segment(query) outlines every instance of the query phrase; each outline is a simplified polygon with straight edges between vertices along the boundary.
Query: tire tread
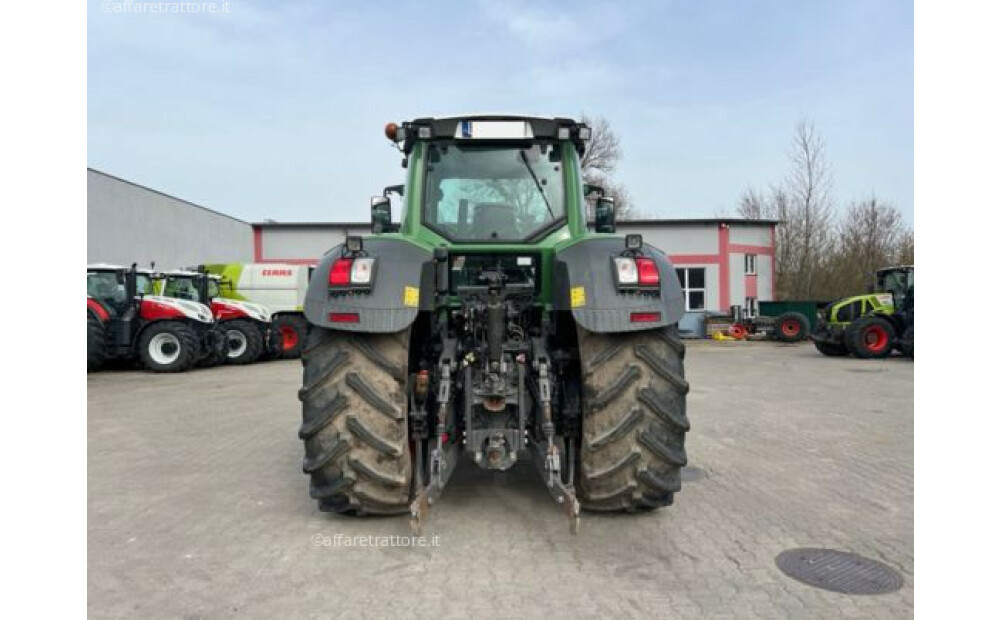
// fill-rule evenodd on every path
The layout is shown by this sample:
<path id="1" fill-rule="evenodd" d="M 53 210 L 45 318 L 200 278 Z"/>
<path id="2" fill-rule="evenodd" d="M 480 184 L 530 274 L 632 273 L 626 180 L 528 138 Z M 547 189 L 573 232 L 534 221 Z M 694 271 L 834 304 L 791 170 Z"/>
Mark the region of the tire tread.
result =
<path id="1" fill-rule="evenodd" d="M 408 330 L 395 334 L 358 334 L 310 326 L 301 358 L 303 369 L 303 388 L 298 392 L 302 405 L 302 423 L 298 433 L 304 444 L 306 471 L 310 476 L 310 496 L 317 501 L 320 511 L 357 516 L 376 514 L 401 514 L 409 511 L 411 470 L 405 404 L 406 369 L 408 361 Z"/>
<path id="2" fill-rule="evenodd" d="M 679 336 L 676 325 L 655 330 L 629 333 L 599 334 L 578 328 L 583 376 L 584 413 L 583 448 L 580 452 L 580 475 L 577 481 L 577 491 L 582 507 L 589 510 L 630 512 L 655 509 L 673 504 L 673 494 L 680 490 L 680 469 L 687 461 L 683 440 L 690 427 L 686 412 L 686 399 L 690 386 L 684 375 L 685 346 Z"/>

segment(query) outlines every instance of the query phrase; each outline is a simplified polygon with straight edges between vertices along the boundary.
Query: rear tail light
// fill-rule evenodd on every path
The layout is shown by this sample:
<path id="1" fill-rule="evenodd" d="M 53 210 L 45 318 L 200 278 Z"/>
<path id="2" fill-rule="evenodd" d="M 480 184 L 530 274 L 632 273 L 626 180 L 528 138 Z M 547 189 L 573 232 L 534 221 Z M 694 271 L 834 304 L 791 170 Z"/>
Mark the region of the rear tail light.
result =
<path id="1" fill-rule="evenodd" d="M 622 257 L 614 257 L 613 260 L 616 282 L 619 288 L 659 288 L 660 280 L 658 268 L 653 258 L 624 256 Z"/>
<path id="2" fill-rule="evenodd" d="M 341 258 L 335 260 L 329 272 L 329 286 L 346 286 L 350 284 L 350 275 L 353 259 L 347 258 Z"/>
<path id="3" fill-rule="evenodd" d="M 636 323 L 647 322 L 659 322 L 661 319 L 661 313 L 657 312 L 632 312 L 630 315 L 630 322 Z"/>
<path id="4" fill-rule="evenodd" d="M 358 313 L 329 313 L 329 320 L 334 323 L 360 323 L 360 317 Z"/>
<path id="5" fill-rule="evenodd" d="M 337 258 L 330 267 L 328 283 L 330 287 L 347 287 L 354 286 L 367 287 L 371 285 L 373 277 L 375 262 L 375 258 Z"/>
<path id="6" fill-rule="evenodd" d="M 659 274 L 657 266 L 653 259 L 641 257 L 635 259 L 638 272 L 638 278 L 640 286 L 659 286 Z"/>

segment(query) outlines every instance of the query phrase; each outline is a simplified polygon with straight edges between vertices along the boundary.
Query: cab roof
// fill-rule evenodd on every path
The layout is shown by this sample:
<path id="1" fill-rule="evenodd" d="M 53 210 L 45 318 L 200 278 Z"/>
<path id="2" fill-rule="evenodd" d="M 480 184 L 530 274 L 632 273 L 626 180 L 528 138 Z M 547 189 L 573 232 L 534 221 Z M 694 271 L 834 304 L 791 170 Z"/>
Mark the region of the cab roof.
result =
<path id="1" fill-rule="evenodd" d="M 177 269 L 164 272 L 162 273 L 166 276 L 191 277 L 195 277 L 203 275 L 207 276 L 212 279 L 221 280 L 221 276 L 216 274 L 205 273 L 189 270 Z"/>
<path id="2" fill-rule="evenodd" d="M 464 116 L 422 117 L 404 123 L 391 138 L 400 143 L 404 152 L 409 153 L 417 140 L 502 141 L 566 140 L 572 141 L 578 153 L 582 155 L 590 135 L 590 127 L 571 118 L 548 117 L 508 114 L 472 114 Z M 391 132 L 387 126 L 387 135 Z"/>
<path id="3" fill-rule="evenodd" d="M 87 271 L 126 271 L 129 269 L 125 266 L 103 263 L 87 264 Z M 137 273 L 148 274 L 153 274 L 154 270 L 142 268 L 137 268 Z"/>

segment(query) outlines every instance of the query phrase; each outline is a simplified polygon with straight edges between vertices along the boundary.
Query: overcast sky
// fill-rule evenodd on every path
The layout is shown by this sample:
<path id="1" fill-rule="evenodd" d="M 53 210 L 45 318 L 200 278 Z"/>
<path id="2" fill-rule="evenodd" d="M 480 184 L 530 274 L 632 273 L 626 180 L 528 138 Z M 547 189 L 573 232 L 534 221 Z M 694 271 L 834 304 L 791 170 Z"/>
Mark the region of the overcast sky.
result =
<path id="1" fill-rule="evenodd" d="M 617 174 L 642 212 L 657 217 L 697 217 L 732 212 L 743 188 L 777 182 L 788 173 L 788 144 L 797 119 L 810 117 L 826 140 L 835 178 L 834 194 L 839 205 L 873 194 L 898 205 L 911 222 L 913 210 L 913 15 L 911 2 L 879 0 L 712 2 L 553 2 L 227 1 L 228 13 L 176 15 L 122 12 L 123 1 L 91 1 L 88 18 L 88 165 L 249 221 L 368 220 L 368 197 L 403 179 L 399 156 L 381 134 L 386 121 L 477 110 L 579 117 L 580 112 L 607 117 L 622 140 L 624 155 Z"/>

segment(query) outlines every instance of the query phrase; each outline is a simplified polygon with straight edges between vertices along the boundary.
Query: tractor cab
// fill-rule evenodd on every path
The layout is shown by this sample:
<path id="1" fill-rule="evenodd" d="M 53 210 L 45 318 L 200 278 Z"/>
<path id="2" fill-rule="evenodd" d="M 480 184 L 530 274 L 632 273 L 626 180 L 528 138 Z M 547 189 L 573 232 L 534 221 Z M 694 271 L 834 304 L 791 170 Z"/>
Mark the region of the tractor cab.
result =
<path id="1" fill-rule="evenodd" d="M 504 247 L 531 246 L 548 256 L 556 243 L 587 234 L 586 199 L 593 193 L 604 195 L 600 188 L 583 186 L 578 167 L 592 133 L 589 126 L 569 119 L 487 115 L 466 117 L 422 118 L 400 124 L 390 123 L 384 132 L 402 153 L 411 177 L 406 185 L 386 187 L 382 196 L 372 198 L 372 224 L 374 234 L 397 233 L 432 246 L 467 247 L 471 251 L 502 251 Z M 614 232 L 614 200 L 601 197 L 598 206 L 597 232 Z M 391 222 L 390 192 L 405 198 L 400 224 Z"/>
<path id="2" fill-rule="evenodd" d="M 176 270 L 162 274 L 162 291 L 165 296 L 189 300 L 211 305 L 214 299 L 221 297 L 219 283 L 221 279 L 219 276 L 196 271 L 184 270 Z"/>
<path id="3" fill-rule="evenodd" d="M 875 274 L 875 292 L 892 295 L 894 308 L 900 309 L 906 306 L 907 298 L 914 286 L 914 270 L 913 266 L 898 266 L 880 269 Z"/>
<path id="4" fill-rule="evenodd" d="M 108 312 L 118 315 L 124 314 L 128 307 L 135 302 L 135 297 L 154 294 L 153 280 L 155 275 L 152 270 L 140 269 L 127 269 L 122 266 L 103 264 L 93 264 L 87 266 L 87 293 L 88 297 L 102 304 Z M 132 290 L 131 297 L 126 291 Z"/>

